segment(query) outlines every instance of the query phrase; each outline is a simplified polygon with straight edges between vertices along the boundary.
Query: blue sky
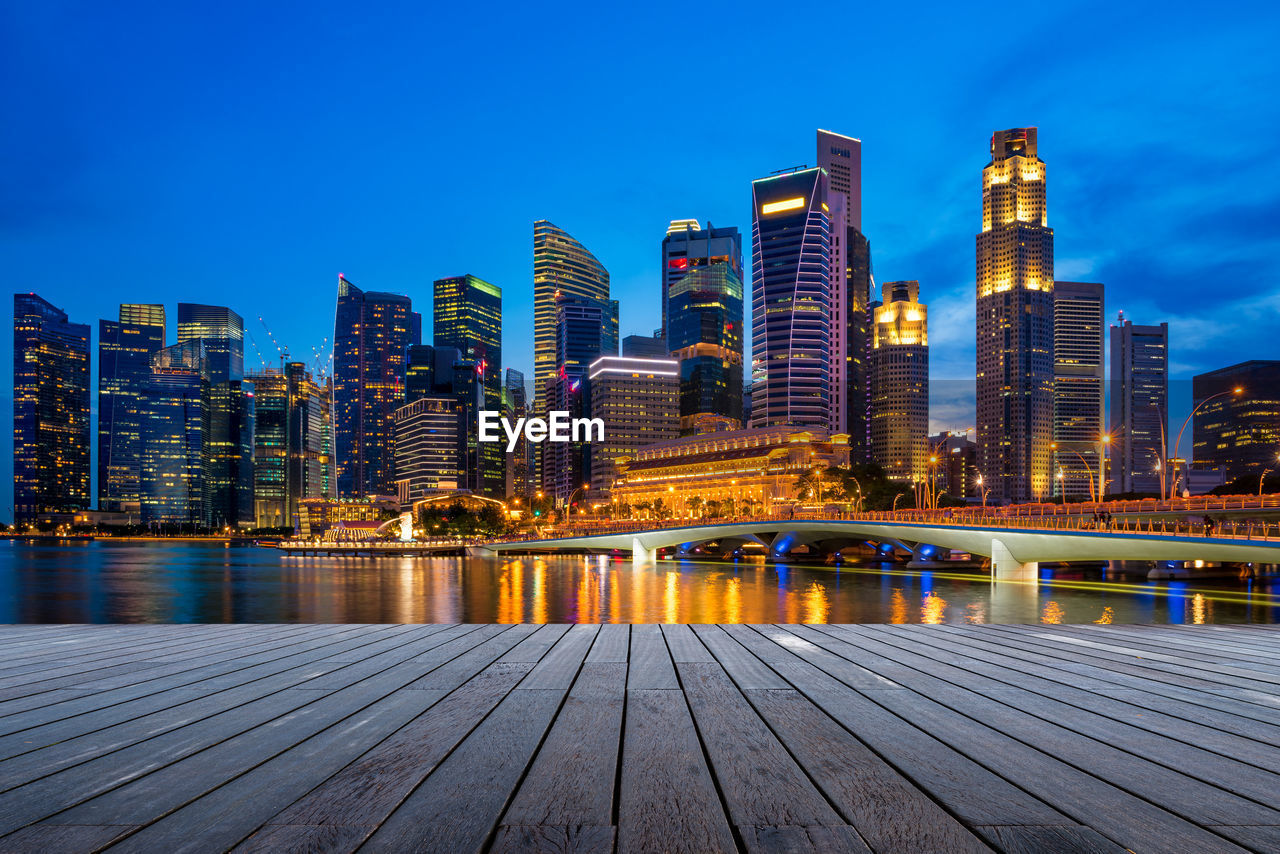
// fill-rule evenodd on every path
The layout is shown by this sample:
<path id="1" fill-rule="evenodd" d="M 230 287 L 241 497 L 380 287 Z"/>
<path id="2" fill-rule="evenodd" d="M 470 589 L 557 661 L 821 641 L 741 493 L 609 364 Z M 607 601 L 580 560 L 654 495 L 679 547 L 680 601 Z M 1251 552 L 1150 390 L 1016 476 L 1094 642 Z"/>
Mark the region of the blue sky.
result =
<path id="1" fill-rule="evenodd" d="M 1175 379 L 1249 358 L 1280 358 L 1273 333 L 1280 308 L 1280 112 L 1275 106 L 1280 6 L 1240 3 L 1224 11 L 1197 4 L 851 4 L 375 4 L 85 4 L 54 2 L 5 5 L 0 22 L 0 56 L 6 111 L 0 251 L 12 290 L 33 290 L 95 327 L 122 302 L 222 302 L 241 312 L 262 349 L 273 354 L 258 316 L 294 354 L 307 356 L 331 334 L 338 271 L 364 288 L 407 293 L 428 316 L 432 279 L 470 271 L 504 288 L 505 366 L 531 369 L 532 221 L 546 217 L 584 241 L 611 270 L 625 335 L 658 326 L 658 245 L 669 219 L 694 217 L 750 231 L 750 181 L 776 169 L 813 162 L 817 126 L 863 139 L 864 217 L 877 280 L 916 278 L 930 307 L 935 426 L 965 427 L 972 421 L 974 236 L 980 225 L 980 174 L 992 129 L 1036 124 L 1048 169 L 1050 223 L 1056 230 L 1057 278 L 1106 282 L 1110 318 L 1121 308 L 1137 322 L 1171 322 Z M 8 477 L 11 455 L 5 430 L 0 477 Z M 11 335 L 0 336 L 0 359 L 10 363 Z"/>

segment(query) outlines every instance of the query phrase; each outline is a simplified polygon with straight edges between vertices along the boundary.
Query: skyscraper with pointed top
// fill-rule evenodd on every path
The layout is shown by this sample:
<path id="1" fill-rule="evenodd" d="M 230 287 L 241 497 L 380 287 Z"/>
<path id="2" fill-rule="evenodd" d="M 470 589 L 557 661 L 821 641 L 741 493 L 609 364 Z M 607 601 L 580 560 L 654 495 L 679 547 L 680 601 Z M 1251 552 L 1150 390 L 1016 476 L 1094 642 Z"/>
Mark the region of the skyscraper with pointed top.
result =
<path id="1" fill-rule="evenodd" d="M 1038 156 L 1036 127 L 996 131 L 991 138 L 989 163 L 983 169 L 982 231 L 976 236 L 976 396 L 979 472 L 992 498 L 1024 502 L 1050 495 L 1054 403 L 1053 304 L 1054 271 L 1053 230 L 1047 226 L 1046 165 Z"/>

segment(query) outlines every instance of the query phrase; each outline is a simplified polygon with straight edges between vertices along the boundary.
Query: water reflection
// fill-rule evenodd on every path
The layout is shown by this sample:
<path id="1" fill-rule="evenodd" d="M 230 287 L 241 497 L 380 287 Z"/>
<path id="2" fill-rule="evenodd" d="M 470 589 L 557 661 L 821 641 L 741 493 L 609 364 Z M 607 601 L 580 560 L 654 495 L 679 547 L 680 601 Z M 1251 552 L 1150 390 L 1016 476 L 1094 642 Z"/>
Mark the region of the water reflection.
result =
<path id="1" fill-rule="evenodd" d="M 978 574 L 906 571 L 889 564 L 833 569 L 792 564 L 672 562 L 641 564 L 600 557 L 428 558 L 289 557 L 273 550 L 166 544 L 87 543 L 59 547 L 0 542 L 0 622 L 807 622 L 979 623 L 1140 622 L 1179 623 L 1280 622 L 1274 577 L 1251 580 L 1226 579 L 1122 584 L 1081 577 L 998 583 Z"/>

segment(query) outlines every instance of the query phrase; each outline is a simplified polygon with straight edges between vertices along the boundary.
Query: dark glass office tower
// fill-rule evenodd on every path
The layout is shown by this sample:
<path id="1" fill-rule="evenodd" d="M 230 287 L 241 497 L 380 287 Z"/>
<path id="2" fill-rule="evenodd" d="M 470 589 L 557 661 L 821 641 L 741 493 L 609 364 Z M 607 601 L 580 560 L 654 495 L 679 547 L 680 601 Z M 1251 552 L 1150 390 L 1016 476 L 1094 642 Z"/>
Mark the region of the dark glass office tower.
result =
<path id="1" fill-rule="evenodd" d="M 209 475 L 210 386 L 208 368 L 202 338 L 160 349 L 153 355 L 151 374 L 145 394 L 141 434 L 142 438 L 141 490 L 142 520 L 147 523 L 181 527 L 190 530 L 209 526 Z"/>
<path id="2" fill-rule="evenodd" d="M 254 522 L 254 435 L 255 397 L 253 383 L 243 380 L 229 380 L 210 384 L 209 423 L 209 440 L 206 446 L 210 462 L 207 471 L 208 523 L 214 530 L 226 527 L 252 526 Z"/>
<path id="3" fill-rule="evenodd" d="M 1164 498 L 1167 466 L 1165 449 L 1168 411 L 1168 324 L 1142 326 L 1125 319 L 1122 311 L 1117 323 L 1110 327 L 1111 410 L 1110 415 L 1112 490 L 1117 493 L 1154 493 Z"/>
<path id="4" fill-rule="evenodd" d="M 844 314 L 844 334 L 841 349 L 844 362 L 844 375 L 835 381 L 836 395 L 843 385 L 844 411 L 835 413 L 838 432 L 849 433 L 851 461 L 858 462 L 870 460 L 872 451 L 873 383 L 870 378 L 872 373 L 873 323 L 870 300 L 872 277 L 871 247 L 869 241 L 858 228 L 850 225 L 845 228 L 845 246 L 844 298 L 835 315 Z"/>
<path id="5" fill-rule="evenodd" d="M 332 497 L 329 491 L 327 440 L 328 408 L 327 388 L 315 382 L 303 363 L 290 361 L 283 372 L 273 369 L 247 376 L 254 389 L 254 519 L 258 527 L 294 526 L 300 499 Z"/>
<path id="6" fill-rule="evenodd" d="M 410 338 L 411 301 L 408 297 L 395 294 L 363 291 L 340 275 L 334 333 L 334 377 L 335 443 L 339 497 L 348 498 L 395 494 L 394 457 L 394 412 L 404 403 L 405 357 Z"/>
<path id="7" fill-rule="evenodd" d="M 742 252 L 741 236 L 735 227 L 716 229 L 709 221 L 705 230 L 696 219 L 672 220 L 662 241 L 660 277 L 662 285 L 662 329 L 658 330 L 658 336 L 668 340 L 671 321 L 670 297 L 672 288 L 689 272 L 696 267 L 717 263 L 728 263 L 740 280 L 745 280 Z M 655 355 L 656 358 L 666 358 L 665 354 Z M 668 344 L 668 352 L 673 348 Z"/>
<path id="8" fill-rule="evenodd" d="M 827 198 L 827 174 L 821 169 L 804 169 L 753 181 L 752 408 L 752 427 L 779 425 L 829 427 L 831 420 L 831 313 L 830 240 Z"/>
<path id="9" fill-rule="evenodd" d="M 668 266 L 677 265 L 684 273 L 671 281 L 667 296 L 667 338 L 671 356 L 680 363 L 680 433 L 694 434 L 699 423 L 711 419 L 731 419 L 734 426 L 741 426 L 742 406 L 744 316 L 741 238 L 736 227 L 716 229 L 709 224 L 705 231 L 689 227 L 664 239 L 664 253 Z"/>
<path id="10" fill-rule="evenodd" d="M 103 320 L 99 321 L 97 497 L 99 510 L 133 514 L 137 518 L 141 512 L 141 426 L 143 399 L 151 373 L 152 355 L 164 347 L 166 330 L 165 308 L 161 305 L 121 304 L 119 321 Z"/>
<path id="11" fill-rule="evenodd" d="M 14 481 L 13 507 L 16 524 L 31 522 L 42 512 L 66 512 L 89 507 L 90 497 L 89 325 L 71 323 L 66 313 L 34 294 L 14 294 L 13 392 L 14 396 Z"/>
<path id="12" fill-rule="evenodd" d="M 1221 467 L 1227 482 L 1246 475 L 1261 479 L 1265 470 L 1274 471 L 1280 467 L 1277 456 L 1280 445 L 1280 360 L 1254 360 L 1193 376 L 1193 461 L 1196 468 Z M 1186 472 L 1181 472 L 1173 490 L 1175 495 L 1181 494 L 1187 480 Z"/>
<path id="13" fill-rule="evenodd" d="M 567 296 L 561 296 L 556 302 L 555 360 L 557 376 L 584 377 L 591 363 L 602 355 L 618 355 L 619 302 L 614 300 Z"/>
<path id="14" fill-rule="evenodd" d="M 243 352 L 244 330 L 243 320 L 237 313 L 226 307 L 184 303 L 178 303 L 177 343 L 199 339 L 203 341 L 210 381 L 215 382 L 244 379 Z"/>
<path id="15" fill-rule="evenodd" d="M 457 348 L 463 360 L 475 365 L 475 379 L 483 389 L 482 409 L 502 412 L 502 373 L 501 369 L 502 317 L 501 288 L 468 274 L 434 281 L 433 346 Z M 467 425 L 465 432 L 471 438 L 466 463 L 478 465 L 478 472 L 468 469 L 467 480 L 478 494 L 501 499 L 506 495 L 504 446 L 500 443 L 479 443 L 475 441 L 476 425 Z M 478 411 L 468 406 L 468 417 L 478 418 Z"/>
<path id="16" fill-rule="evenodd" d="M 534 468 L 532 454 L 533 445 L 521 433 L 517 440 L 516 448 L 508 455 L 509 477 L 508 494 L 527 498 L 532 495 L 535 487 L 533 478 Z M 508 416 L 514 425 L 516 419 L 528 417 L 531 413 L 531 403 L 523 372 L 508 368 L 505 373 L 505 399 L 509 409 Z"/>

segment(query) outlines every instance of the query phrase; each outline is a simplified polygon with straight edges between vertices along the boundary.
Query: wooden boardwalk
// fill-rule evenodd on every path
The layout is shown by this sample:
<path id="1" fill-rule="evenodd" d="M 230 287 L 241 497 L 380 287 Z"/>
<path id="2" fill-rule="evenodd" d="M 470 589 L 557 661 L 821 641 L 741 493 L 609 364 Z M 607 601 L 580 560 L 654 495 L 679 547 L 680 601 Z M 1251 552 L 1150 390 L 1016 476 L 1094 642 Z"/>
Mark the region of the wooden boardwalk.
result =
<path id="1" fill-rule="evenodd" d="M 1161 852 L 1280 851 L 1280 627 L 1057 626 L 309 625 L 0 626 L 0 851 L 78 851 L 695 852 L 1157 851 Z"/>

